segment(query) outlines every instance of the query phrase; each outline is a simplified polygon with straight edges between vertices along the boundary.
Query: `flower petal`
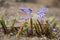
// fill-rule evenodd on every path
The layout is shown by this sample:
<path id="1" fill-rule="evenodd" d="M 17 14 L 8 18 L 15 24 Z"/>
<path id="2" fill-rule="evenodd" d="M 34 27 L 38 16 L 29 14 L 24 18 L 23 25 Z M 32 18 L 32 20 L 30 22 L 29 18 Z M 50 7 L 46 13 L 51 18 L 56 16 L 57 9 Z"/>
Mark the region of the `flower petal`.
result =
<path id="1" fill-rule="evenodd" d="M 42 8 L 44 9 L 38 10 L 38 13 L 44 13 L 49 9 L 46 8 Z"/>
<path id="2" fill-rule="evenodd" d="M 47 14 L 42 14 L 44 13 L 40 14 L 37 14 L 42 17 L 46 15 Z"/>
<path id="3" fill-rule="evenodd" d="M 41 20 L 41 22 L 44 21 L 44 18 L 39 16 L 38 18 L 40 22 Z"/>
<path id="4" fill-rule="evenodd" d="M 31 14 L 32 12 L 32 10 L 27 8 L 19 8 L 19 10 L 21 10 L 28 14 Z"/>
<path id="5" fill-rule="evenodd" d="M 28 33 L 30 33 L 30 27 L 28 30 Z"/>

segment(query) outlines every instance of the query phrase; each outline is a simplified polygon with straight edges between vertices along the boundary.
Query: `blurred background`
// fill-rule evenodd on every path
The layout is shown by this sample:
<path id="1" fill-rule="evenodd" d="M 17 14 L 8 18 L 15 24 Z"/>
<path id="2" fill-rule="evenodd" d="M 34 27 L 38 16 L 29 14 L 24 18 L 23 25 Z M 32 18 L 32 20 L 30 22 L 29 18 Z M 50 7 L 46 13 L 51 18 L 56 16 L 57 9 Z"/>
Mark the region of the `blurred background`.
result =
<path id="1" fill-rule="evenodd" d="M 60 7 L 60 0 L 0 0 L 0 6 L 2 6 L 7 2 L 17 2 L 22 3 L 20 2 L 29 3 L 35 3 L 44 5 L 49 6 L 51 6 Z"/>
<path id="2" fill-rule="evenodd" d="M 0 17 L 6 17 L 6 18 L 8 21 L 7 26 L 9 24 L 10 26 L 11 22 L 11 20 L 12 22 L 15 17 L 17 20 L 19 20 L 23 17 L 24 17 L 25 14 L 22 14 L 22 12 L 20 12 L 19 8 L 26 7 L 32 9 L 34 13 L 33 12 L 34 16 L 37 12 L 37 10 L 47 7 L 45 8 L 48 8 L 48 10 L 46 14 L 47 20 L 49 16 L 50 17 L 55 17 L 59 25 L 60 23 L 60 18 L 59 20 L 60 16 L 60 0 L 0 0 Z M 17 26 L 19 25 L 21 24 L 17 24 Z M 18 23 L 20 22 L 16 22 Z M 36 19 L 36 16 L 35 17 Z"/>

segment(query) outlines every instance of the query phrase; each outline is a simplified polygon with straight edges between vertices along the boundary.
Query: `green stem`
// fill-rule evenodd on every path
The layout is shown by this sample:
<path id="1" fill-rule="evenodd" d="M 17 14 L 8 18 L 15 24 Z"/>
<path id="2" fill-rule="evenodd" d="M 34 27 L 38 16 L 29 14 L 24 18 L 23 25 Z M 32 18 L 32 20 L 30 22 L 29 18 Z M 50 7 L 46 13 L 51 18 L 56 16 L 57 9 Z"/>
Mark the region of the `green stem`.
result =
<path id="1" fill-rule="evenodd" d="M 33 26 L 32 17 L 30 20 L 30 31 L 32 35 L 33 33 Z"/>

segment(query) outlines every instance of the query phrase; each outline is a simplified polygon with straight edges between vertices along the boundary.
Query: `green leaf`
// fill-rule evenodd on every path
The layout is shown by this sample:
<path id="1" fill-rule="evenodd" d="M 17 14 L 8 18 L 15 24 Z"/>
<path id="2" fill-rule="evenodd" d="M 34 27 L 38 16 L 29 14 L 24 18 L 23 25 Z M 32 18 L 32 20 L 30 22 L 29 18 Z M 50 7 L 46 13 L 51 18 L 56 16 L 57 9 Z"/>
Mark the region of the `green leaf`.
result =
<path id="1" fill-rule="evenodd" d="M 58 23 L 54 22 L 53 27 L 54 28 L 58 25 L 56 24 Z"/>
<path id="2" fill-rule="evenodd" d="M 36 35 L 41 35 L 40 30 L 40 29 L 37 23 L 34 24 L 35 30 L 35 32 L 38 34 Z"/>
<path id="3" fill-rule="evenodd" d="M 36 31 L 38 31 L 36 26 L 36 22 L 34 25 L 35 31 L 38 35 L 38 32 Z"/>
<path id="4" fill-rule="evenodd" d="M 37 19 L 37 21 L 39 25 L 42 32 L 43 32 L 42 26 L 40 21 Z"/>
<path id="5" fill-rule="evenodd" d="M 27 26 L 23 29 L 23 32 L 27 31 L 29 27 L 29 25 L 25 25 Z"/>
<path id="6" fill-rule="evenodd" d="M 31 32 L 30 30 L 31 34 L 33 34 L 33 22 L 31 17 L 30 20 L 30 28 Z"/>
<path id="7" fill-rule="evenodd" d="M 49 22 L 52 23 L 54 22 L 55 18 L 53 17 L 51 18 L 50 18 Z"/>
<path id="8" fill-rule="evenodd" d="M 52 31 L 50 27 L 50 23 L 49 25 L 48 21 L 46 21 L 46 28 L 47 26 L 46 33 L 47 35 L 51 35 Z"/>
<path id="9" fill-rule="evenodd" d="M 5 34 L 8 34 L 8 30 L 6 26 L 6 21 L 3 17 L 1 20 L 0 18 L 0 22 L 4 31 Z"/>
<path id="10" fill-rule="evenodd" d="M 27 23 L 25 27 L 23 30 L 19 30 L 17 34 L 16 33 L 16 38 L 17 38 L 24 32 L 28 30 L 29 26 Z"/>
<path id="11" fill-rule="evenodd" d="M 15 18 L 11 26 L 10 27 L 11 32 L 12 31 L 16 31 L 14 27 L 15 23 L 16 23 L 16 19 Z"/>

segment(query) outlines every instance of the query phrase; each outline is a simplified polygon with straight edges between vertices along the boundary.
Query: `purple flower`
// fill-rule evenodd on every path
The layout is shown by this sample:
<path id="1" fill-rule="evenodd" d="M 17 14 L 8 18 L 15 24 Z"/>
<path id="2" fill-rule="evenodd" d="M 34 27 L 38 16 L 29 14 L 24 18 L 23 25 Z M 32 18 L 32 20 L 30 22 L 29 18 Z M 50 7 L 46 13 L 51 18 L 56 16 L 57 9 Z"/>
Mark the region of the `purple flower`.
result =
<path id="1" fill-rule="evenodd" d="M 40 21 L 44 21 L 44 16 L 46 15 L 45 12 L 49 9 L 46 8 L 42 8 L 44 9 L 38 10 L 38 17 Z"/>
<path id="2" fill-rule="evenodd" d="M 30 27 L 28 30 L 28 34 L 30 31 Z"/>
<path id="3" fill-rule="evenodd" d="M 52 24 L 50 24 L 50 27 L 53 32 L 57 31 L 55 30 L 57 29 L 53 28 Z"/>
<path id="4" fill-rule="evenodd" d="M 44 21 L 44 18 L 38 15 L 38 18 L 40 22 Z"/>
<path id="5" fill-rule="evenodd" d="M 32 10 L 27 8 L 21 8 L 19 9 L 26 13 L 31 15 L 32 14 Z M 26 18 L 22 18 L 22 21 L 25 22 L 29 19 L 33 17 L 34 16 L 30 16 Z M 29 27 L 28 32 L 30 32 L 30 28 Z"/>
<path id="6" fill-rule="evenodd" d="M 52 31 L 55 32 L 56 30 L 54 27 Z"/>
<path id="7" fill-rule="evenodd" d="M 27 8 L 19 8 L 19 10 L 21 10 L 26 13 L 30 15 L 32 14 L 32 10 Z M 30 16 L 26 18 L 22 18 L 22 21 L 25 22 L 30 18 L 32 18 L 32 16 Z"/>
<path id="8" fill-rule="evenodd" d="M 44 9 L 38 10 L 38 14 L 43 14 L 49 9 L 46 8 L 42 8 Z"/>
<path id="9" fill-rule="evenodd" d="M 27 8 L 19 8 L 19 10 L 21 10 L 26 13 L 29 14 L 33 13 L 32 12 L 32 10 Z"/>

